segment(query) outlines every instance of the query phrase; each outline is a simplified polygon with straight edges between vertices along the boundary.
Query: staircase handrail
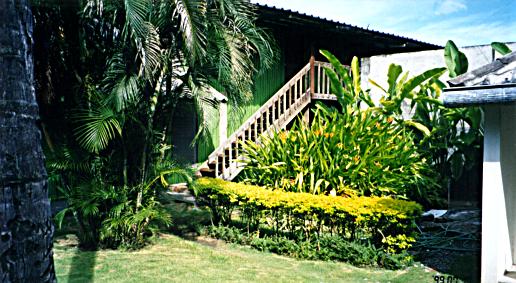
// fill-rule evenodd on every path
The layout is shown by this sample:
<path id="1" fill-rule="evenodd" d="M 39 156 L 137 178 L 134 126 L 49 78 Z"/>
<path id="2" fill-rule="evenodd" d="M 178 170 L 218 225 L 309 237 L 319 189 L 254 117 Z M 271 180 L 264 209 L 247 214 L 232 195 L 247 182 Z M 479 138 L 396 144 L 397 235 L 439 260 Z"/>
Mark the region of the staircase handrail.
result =
<path id="1" fill-rule="evenodd" d="M 302 75 L 310 70 L 310 64 L 308 63 L 294 76 L 286 83 L 265 103 L 252 115 L 232 134 L 211 153 L 208 157 L 208 162 L 212 160 L 213 158 L 217 158 L 220 151 L 224 151 L 226 147 L 232 143 L 234 139 L 244 131 L 248 129 L 249 125 L 255 120 L 262 115 L 264 111 L 291 87 Z"/>

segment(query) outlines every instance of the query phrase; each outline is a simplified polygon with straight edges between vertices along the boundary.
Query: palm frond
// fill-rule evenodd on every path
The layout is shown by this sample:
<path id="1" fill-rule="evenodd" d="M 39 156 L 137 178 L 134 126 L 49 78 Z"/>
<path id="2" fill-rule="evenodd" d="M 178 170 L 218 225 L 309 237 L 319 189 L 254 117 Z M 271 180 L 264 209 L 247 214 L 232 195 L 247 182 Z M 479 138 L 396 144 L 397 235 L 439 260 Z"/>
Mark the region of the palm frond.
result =
<path id="1" fill-rule="evenodd" d="M 148 22 L 146 22 L 147 33 L 144 38 L 141 50 L 142 69 L 143 73 L 148 80 L 152 80 L 154 72 L 160 68 L 161 60 L 162 62 L 161 55 L 160 38 L 155 26 Z"/>
<path id="2" fill-rule="evenodd" d="M 214 9 L 216 9 L 220 15 L 221 18 L 224 19 L 233 17 L 236 15 L 241 15 L 251 19 L 254 19 L 256 16 L 255 11 L 255 7 L 250 1 L 242 0 L 216 0 L 211 2 L 214 5 Z"/>
<path id="3" fill-rule="evenodd" d="M 130 105 L 137 103 L 140 98 L 140 83 L 137 74 L 133 73 L 127 70 L 128 68 L 121 52 L 114 54 L 108 63 L 108 68 L 104 80 L 104 89 L 110 94 L 105 101 L 106 104 L 112 106 L 117 112 L 127 108 Z"/>
<path id="4" fill-rule="evenodd" d="M 236 29 L 246 40 L 246 44 L 252 52 L 251 57 L 258 57 L 258 68 L 259 73 L 265 71 L 278 61 L 278 56 L 275 55 L 279 52 L 279 48 L 272 37 L 263 29 L 256 26 L 252 20 L 248 17 L 237 16 L 234 20 L 234 25 Z"/>
<path id="5" fill-rule="evenodd" d="M 125 18 L 126 22 L 126 26 L 124 30 L 124 35 L 132 37 L 139 39 L 144 38 L 147 33 L 147 29 L 146 24 L 150 6 L 151 2 L 150 0 L 124 0 L 124 6 L 126 15 Z"/>
<path id="6" fill-rule="evenodd" d="M 204 57 L 206 53 L 206 1 L 202 0 L 174 0 L 174 9 L 172 14 L 172 18 L 177 18 L 179 21 L 179 27 L 185 46 L 185 52 L 190 56 L 190 64 L 193 65 Z"/>
<path id="7" fill-rule="evenodd" d="M 82 155 L 76 151 L 72 151 L 67 144 L 60 144 L 55 151 L 48 155 L 47 156 L 47 165 L 49 169 L 65 172 L 63 171 L 72 172 L 79 174 L 87 174 L 92 172 L 91 161 L 87 155 Z"/>
<path id="8" fill-rule="evenodd" d="M 151 0 L 125 0 L 124 3 L 125 13 L 126 11 L 125 26 L 123 32 L 124 35 L 131 38 L 135 44 L 138 51 L 138 56 L 141 61 L 140 75 L 144 75 L 148 80 L 152 79 L 154 71 L 158 69 L 161 59 L 160 60 L 161 55 L 160 38 L 155 26 L 150 23 L 150 14 L 153 4 Z"/>
<path id="9" fill-rule="evenodd" d="M 230 103 L 237 105 L 245 104 L 252 96 L 252 89 L 255 75 L 264 71 L 276 62 L 274 41 L 260 28 L 254 24 L 255 16 L 253 7 L 248 7 L 248 3 L 241 3 L 237 1 L 220 0 L 212 2 L 215 7 L 210 8 L 207 13 L 208 23 L 208 44 L 207 55 L 208 63 L 205 72 L 217 80 L 223 87 Z"/>
<path id="10" fill-rule="evenodd" d="M 211 91 L 212 87 L 208 85 L 206 81 L 195 81 L 190 77 L 188 84 L 193 96 L 195 109 L 199 118 L 198 131 L 192 142 L 192 146 L 199 142 L 205 144 L 207 143 L 211 134 L 210 129 L 214 128 L 218 115 L 218 102 L 214 98 Z"/>
<path id="11" fill-rule="evenodd" d="M 214 69 L 212 74 L 219 84 L 228 90 L 226 94 L 231 101 L 236 100 L 243 102 L 247 102 L 252 96 L 252 91 L 253 75 L 255 70 L 250 56 L 251 52 L 247 47 L 244 39 L 237 33 L 230 31 L 220 24 L 214 24 L 213 28 L 216 30 L 210 40 L 209 58 Z"/>
<path id="12" fill-rule="evenodd" d="M 114 112 L 110 108 L 99 106 L 101 107 L 94 108 L 90 110 L 79 110 L 73 117 L 79 125 L 74 129 L 74 134 L 78 142 L 82 147 L 91 152 L 97 153 L 106 148 L 110 141 L 121 135 L 122 127 Z"/>

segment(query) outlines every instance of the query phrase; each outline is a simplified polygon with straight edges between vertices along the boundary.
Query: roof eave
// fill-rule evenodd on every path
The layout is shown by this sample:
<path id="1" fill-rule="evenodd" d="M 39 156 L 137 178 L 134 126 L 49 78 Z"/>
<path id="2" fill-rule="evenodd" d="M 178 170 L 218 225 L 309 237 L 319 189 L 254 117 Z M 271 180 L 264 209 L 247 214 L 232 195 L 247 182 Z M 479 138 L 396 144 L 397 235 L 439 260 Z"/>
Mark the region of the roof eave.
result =
<path id="1" fill-rule="evenodd" d="M 449 80 L 448 83 L 451 86 L 457 86 L 466 85 L 476 79 L 497 71 L 501 69 L 505 68 L 511 64 L 516 61 L 516 51 L 497 59 L 490 63 L 480 67 L 474 70 L 461 75 Z"/>
<path id="2" fill-rule="evenodd" d="M 490 104 L 507 104 L 516 102 L 516 83 L 509 84 L 491 85 L 486 85 L 467 87 L 460 87 L 444 88 L 443 103 L 445 107 L 452 108 L 471 106 L 478 106 Z"/>
<path id="3" fill-rule="evenodd" d="M 270 6 L 256 3 L 255 5 L 260 9 L 278 13 L 288 14 L 288 17 L 283 19 L 285 21 L 294 21 L 296 18 L 300 24 L 300 22 L 318 22 L 330 26 L 334 26 L 333 30 L 336 32 L 348 31 L 353 30 L 354 32 L 366 34 L 370 36 L 383 37 L 387 39 L 394 40 L 422 48 L 431 49 L 440 49 L 444 47 L 437 45 L 402 36 L 360 27 L 340 22 L 303 13 L 287 9 L 278 8 L 274 6 Z"/>

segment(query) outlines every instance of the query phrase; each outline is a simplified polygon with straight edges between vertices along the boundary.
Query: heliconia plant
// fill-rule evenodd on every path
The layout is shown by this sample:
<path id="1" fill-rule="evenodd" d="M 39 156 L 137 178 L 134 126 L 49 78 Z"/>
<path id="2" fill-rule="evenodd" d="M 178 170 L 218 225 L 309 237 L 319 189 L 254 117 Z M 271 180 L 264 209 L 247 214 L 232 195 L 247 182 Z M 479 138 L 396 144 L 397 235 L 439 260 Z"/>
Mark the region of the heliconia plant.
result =
<path id="1" fill-rule="evenodd" d="M 326 50 L 320 50 L 321 54 L 326 57 L 331 64 L 332 68 L 325 67 L 326 72 L 330 78 L 332 91 L 336 96 L 344 111 L 348 109 L 360 109 L 363 101 L 367 107 L 379 109 L 387 115 L 393 117 L 397 122 L 421 131 L 425 135 L 429 134 L 428 128 L 424 125 L 414 120 L 406 119 L 402 116 L 402 105 L 405 100 L 413 99 L 416 92 L 422 84 L 433 78 L 439 77 L 445 72 L 446 68 L 436 68 L 428 70 L 418 75 L 408 79 L 408 72 L 404 73 L 401 66 L 395 64 L 391 64 L 388 70 L 387 77 L 388 89 L 384 88 L 377 82 L 370 80 L 370 83 L 382 90 L 385 94 L 380 100 L 380 104 L 377 108 L 369 94 L 369 90 L 363 90 L 361 86 L 359 66 L 359 61 L 357 57 L 352 58 L 350 73 L 336 57 Z"/>
<path id="2" fill-rule="evenodd" d="M 277 133 L 269 137 L 263 137 L 260 144 L 249 142 L 243 146 L 248 160 L 242 176 L 244 181 L 251 183 L 289 191 L 304 192 L 315 194 L 357 195 L 396 196 L 404 198 L 416 198 L 435 187 L 436 183 L 429 166 L 417 151 L 412 132 L 403 125 L 395 122 L 393 118 L 385 115 L 375 108 L 363 109 L 355 109 L 342 113 L 318 103 L 314 115 L 314 119 L 310 126 L 298 121 L 290 131 Z"/>
<path id="3" fill-rule="evenodd" d="M 483 115 L 482 111 L 479 107 L 457 108 L 446 108 L 439 100 L 442 90 L 446 86 L 442 82 L 435 78 L 421 86 L 420 90 L 411 102 L 411 107 L 415 110 L 412 119 L 426 126 L 429 130 L 429 135 L 417 137 L 419 145 L 420 151 L 425 157 L 439 175 L 439 182 L 441 187 L 445 190 L 455 182 L 460 179 L 465 171 L 472 170 L 480 161 L 482 152 L 481 147 L 483 135 L 482 119 Z"/>
<path id="4" fill-rule="evenodd" d="M 361 103 L 363 102 L 370 107 L 375 107 L 374 103 L 371 98 L 368 91 L 361 88 L 360 74 L 359 61 L 357 57 L 353 57 L 350 70 L 346 67 L 332 54 L 326 50 L 320 50 L 321 54 L 326 57 L 331 64 L 333 68 L 324 67 L 326 73 L 330 79 L 331 92 L 336 95 L 337 99 L 344 111 L 351 109 L 357 109 L 361 107 Z"/>

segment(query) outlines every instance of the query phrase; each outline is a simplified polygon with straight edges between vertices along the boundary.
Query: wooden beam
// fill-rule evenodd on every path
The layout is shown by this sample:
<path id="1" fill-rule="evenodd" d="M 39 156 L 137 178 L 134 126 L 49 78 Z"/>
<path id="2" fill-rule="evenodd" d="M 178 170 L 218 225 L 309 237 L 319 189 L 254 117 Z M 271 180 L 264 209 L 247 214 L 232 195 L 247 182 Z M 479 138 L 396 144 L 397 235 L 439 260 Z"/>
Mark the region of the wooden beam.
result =
<path id="1" fill-rule="evenodd" d="M 502 104 L 514 102 L 516 101 L 516 84 L 506 84 L 504 85 L 484 86 L 448 88 L 444 90 L 443 102 L 445 106 L 451 108 L 469 106 L 489 104 Z"/>
<path id="2" fill-rule="evenodd" d="M 337 99 L 336 95 L 330 94 L 316 93 L 312 95 L 312 99 L 317 100 L 328 100 L 337 101 Z"/>

